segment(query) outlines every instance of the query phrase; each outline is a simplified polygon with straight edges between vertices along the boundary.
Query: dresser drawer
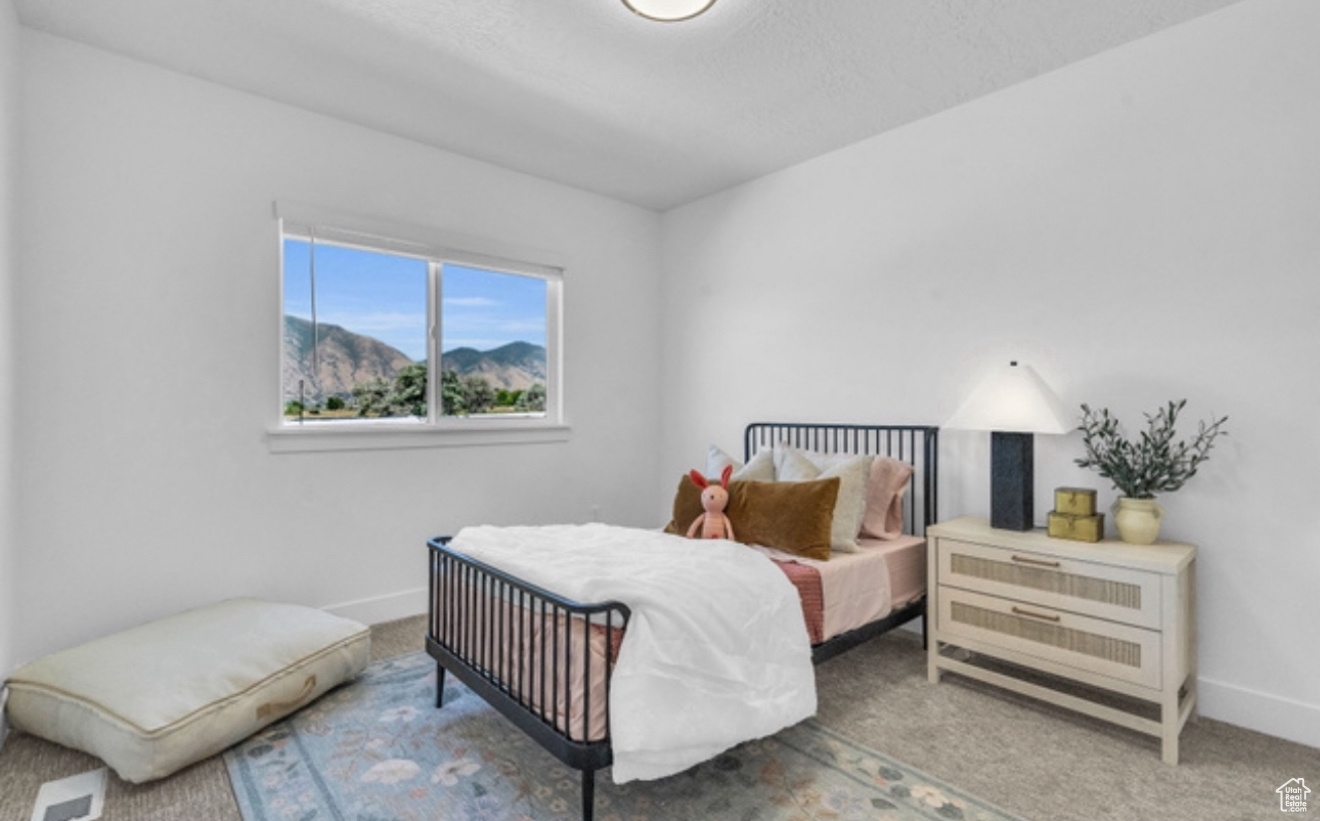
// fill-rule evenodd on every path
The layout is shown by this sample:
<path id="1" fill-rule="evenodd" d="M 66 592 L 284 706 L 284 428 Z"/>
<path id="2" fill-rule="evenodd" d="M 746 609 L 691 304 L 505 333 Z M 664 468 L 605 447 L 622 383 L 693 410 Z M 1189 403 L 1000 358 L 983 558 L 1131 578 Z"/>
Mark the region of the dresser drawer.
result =
<path id="1" fill-rule="evenodd" d="M 993 655 L 988 645 L 1068 667 L 1156 689 L 1161 686 L 1161 636 L 1159 632 L 1092 618 L 1032 604 L 941 586 L 938 593 L 938 629 L 942 638 L 965 639 Z"/>
<path id="2" fill-rule="evenodd" d="M 1153 629 L 1161 627 L 1161 576 L 1157 573 L 1021 550 L 1014 550 L 942 538 L 938 540 L 937 573 L 938 584 L 1005 597 L 1050 608 Z"/>

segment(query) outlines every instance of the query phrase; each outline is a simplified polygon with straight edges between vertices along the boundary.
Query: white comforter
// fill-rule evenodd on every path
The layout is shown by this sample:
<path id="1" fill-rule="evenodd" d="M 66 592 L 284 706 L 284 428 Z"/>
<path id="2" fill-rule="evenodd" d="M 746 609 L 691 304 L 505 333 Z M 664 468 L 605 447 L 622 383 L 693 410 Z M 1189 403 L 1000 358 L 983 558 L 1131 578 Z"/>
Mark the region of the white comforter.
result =
<path id="1" fill-rule="evenodd" d="M 693 540 L 657 532 L 594 524 L 535 527 L 478 527 L 462 529 L 452 542 L 453 548 L 532 583 L 581 602 L 619 600 L 633 611 L 612 678 L 610 711 L 614 758 L 612 776 L 615 783 L 670 776 L 744 741 L 769 735 L 816 713 L 816 693 L 810 648 L 798 597 L 787 577 L 762 555 L 737 543 L 720 540 Z"/>

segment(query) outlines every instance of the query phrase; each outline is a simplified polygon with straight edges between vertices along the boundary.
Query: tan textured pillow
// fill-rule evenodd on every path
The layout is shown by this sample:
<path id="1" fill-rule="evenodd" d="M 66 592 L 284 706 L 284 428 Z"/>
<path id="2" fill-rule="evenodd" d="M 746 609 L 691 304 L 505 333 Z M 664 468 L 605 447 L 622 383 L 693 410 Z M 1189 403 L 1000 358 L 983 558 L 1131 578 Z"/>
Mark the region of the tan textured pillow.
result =
<path id="1" fill-rule="evenodd" d="M 729 485 L 730 498 L 725 512 L 732 524 L 738 542 L 772 547 L 810 559 L 829 560 L 830 538 L 835 503 L 838 495 L 840 480 L 835 477 L 821 480 L 782 483 L 750 481 L 733 481 Z M 685 534 L 692 521 L 702 514 L 699 489 L 686 474 L 680 481 L 673 508 L 673 518 L 666 528 L 667 532 Z"/>

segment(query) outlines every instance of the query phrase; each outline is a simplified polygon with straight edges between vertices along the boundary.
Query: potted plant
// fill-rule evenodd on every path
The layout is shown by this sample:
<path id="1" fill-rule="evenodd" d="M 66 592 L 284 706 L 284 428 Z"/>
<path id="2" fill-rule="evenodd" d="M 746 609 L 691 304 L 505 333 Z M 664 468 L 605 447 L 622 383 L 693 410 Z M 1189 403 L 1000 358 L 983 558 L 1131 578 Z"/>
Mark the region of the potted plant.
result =
<path id="1" fill-rule="evenodd" d="M 1119 421 L 1105 409 L 1094 411 L 1085 403 L 1081 406 L 1083 413 L 1079 430 L 1083 433 L 1084 457 L 1075 460 L 1078 466 L 1095 469 L 1103 477 L 1110 479 L 1122 495 L 1110 509 L 1121 539 L 1128 543 L 1151 544 L 1158 538 L 1163 509 L 1154 501 L 1156 493 L 1176 491 L 1195 474 L 1199 465 L 1207 459 L 1217 437 L 1228 434 L 1224 427 L 1227 417 L 1199 422 L 1197 435 L 1190 441 L 1174 441 L 1176 421 L 1187 400 L 1171 402 L 1153 414 L 1145 414 L 1147 425 L 1136 440 L 1124 437 Z"/>

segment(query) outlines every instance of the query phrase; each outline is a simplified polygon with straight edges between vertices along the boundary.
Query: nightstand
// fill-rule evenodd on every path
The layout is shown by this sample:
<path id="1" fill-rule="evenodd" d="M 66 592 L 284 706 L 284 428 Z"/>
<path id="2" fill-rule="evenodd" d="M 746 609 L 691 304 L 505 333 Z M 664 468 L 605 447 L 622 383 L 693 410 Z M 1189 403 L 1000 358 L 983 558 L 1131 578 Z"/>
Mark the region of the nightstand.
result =
<path id="1" fill-rule="evenodd" d="M 1161 738 L 1163 761 L 1177 764 L 1179 734 L 1196 705 L 1195 568 L 1196 547 L 1167 541 L 1141 547 L 1111 540 L 1089 543 L 1050 538 L 1042 529 L 1020 532 L 991 528 L 984 519 L 965 517 L 928 527 L 928 678 L 936 684 L 943 670 L 964 675 Z"/>

